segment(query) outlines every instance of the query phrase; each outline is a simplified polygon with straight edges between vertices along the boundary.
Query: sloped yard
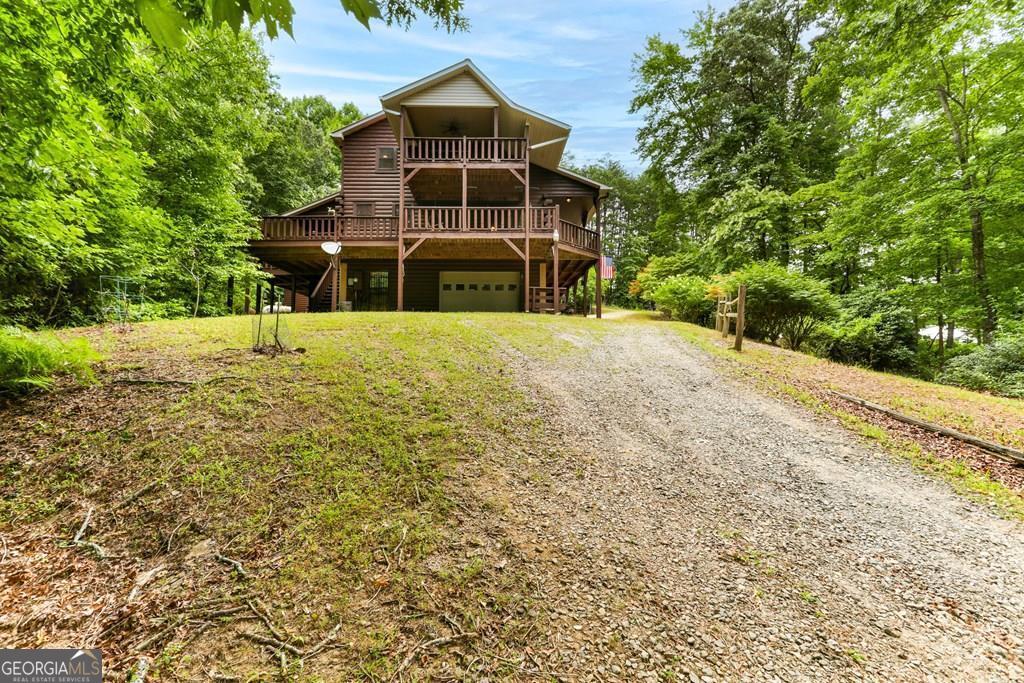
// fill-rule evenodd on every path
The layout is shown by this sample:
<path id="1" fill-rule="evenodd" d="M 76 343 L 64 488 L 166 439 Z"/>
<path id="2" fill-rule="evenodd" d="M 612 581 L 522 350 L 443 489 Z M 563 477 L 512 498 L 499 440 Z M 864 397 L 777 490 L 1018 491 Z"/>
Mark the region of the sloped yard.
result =
<path id="1" fill-rule="evenodd" d="M 981 460 L 951 469 L 956 453 L 877 423 L 830 403 L 820 389 L 832 385 L 873 400 L 892 398 L 906 412 L 916 405 L 917 383 L 834 366 L 755 344 L 738 360 L 705 330 L 630 314 L 603 321 L 500 314 L 325 314 L 287 317 L 296 352 L 270 356 L 248 352 L 250 318 L 151 323 L 125 331 L 85 330 L 105 357 L 95 387 L 69 388 L 1 408 L 0 509 L 0 642 L 7 646 L 98 645 L 118 680 L 145 660 L 150 680 L 398 680 L 402 679 L 727 680 L 739 678 L 1002 679 L 1023 676 L 1024 534 L 1017 520 L 1021 497 L 1011 476 L 986 478 Z M 967 415 L 952 426 L 1014 443 L 1024 432 L 1018 404 L 925 385 L 921 416 Z"/>

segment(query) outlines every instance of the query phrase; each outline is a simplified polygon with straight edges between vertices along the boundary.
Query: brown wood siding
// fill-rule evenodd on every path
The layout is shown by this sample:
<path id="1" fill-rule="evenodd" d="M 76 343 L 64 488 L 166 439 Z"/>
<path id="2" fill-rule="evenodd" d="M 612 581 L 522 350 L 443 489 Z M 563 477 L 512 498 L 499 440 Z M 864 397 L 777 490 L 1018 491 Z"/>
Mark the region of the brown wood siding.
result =
<path id="1" fill-rule="evenodd" d="M 355 203 L 374 202 L 374 216 L 392 216 L 392 206 L 399 201 L 399 169 L 377 171 L 377 153 L 378 147 L 386 146 L 399 147 L 390 126 L 386 120 L 381 120 L 346 137 L 342 143 L 343 164 L 342 179 L 342 191 L 344 199 L 344 215 L 355 215 Z M 412 202 L 411 194 L 406 190 L 406 202 Z"/>
<path id="2" fill-rule="evenodd" d="M 542 206 L 545 199 L 551 199 L 560 205 L 560 218 L 583 226 L 587 226 L 587 216 L 593 204 L 593 198 L 597 192 L 595 188 L 544 168 L 531 164 L 530 172 L 531 198 L 531 205 Z M 584 198 L 571 203 L 565 200 L 569 197 Z"/>
<path id="3" fill-rule="evenodd" d="M 284 298 L 285 305 L 290 306 L 294 312 L 309 312 L 309 300 L 307 295 L 300 290 L 297 294 L 289 289 L 285 289 Z"/>

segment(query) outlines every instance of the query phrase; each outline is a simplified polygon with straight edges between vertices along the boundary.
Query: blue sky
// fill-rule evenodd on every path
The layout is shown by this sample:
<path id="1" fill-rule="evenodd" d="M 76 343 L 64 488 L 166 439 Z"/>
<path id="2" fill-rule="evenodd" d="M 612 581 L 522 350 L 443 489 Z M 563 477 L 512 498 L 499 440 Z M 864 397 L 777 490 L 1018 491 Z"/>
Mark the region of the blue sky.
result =
<path id="1" fill-rule="evenodd" d="M 691 25 L 698 10 L 707 7 L 707 0 L 641 1 L 466 0 L 465 12 L 471 24 L 469 32 L 451 35 L 435 30 L 429 22 L 420 22 L 407 31 L 375 24 L 369 33 L 341 9 L 339 0 L 297 0 L 293 41 L 286 36 L 267 45 L 284 95 L 321 94 L 336 103 L 351 101 L 368 113 L 379 110 L 378 96 L 469 56 L 513 101 L 573 125 L 568 150 L 579 163 L 611 155 L 635 171 L 643 167 L 634 150 L 634 136 L 640 117 L 627 113 L 632 93 L 631 67 L 634 54 L 642 50 L 647 36 L 655 33 L 677 40 L 681 28 Z"/>

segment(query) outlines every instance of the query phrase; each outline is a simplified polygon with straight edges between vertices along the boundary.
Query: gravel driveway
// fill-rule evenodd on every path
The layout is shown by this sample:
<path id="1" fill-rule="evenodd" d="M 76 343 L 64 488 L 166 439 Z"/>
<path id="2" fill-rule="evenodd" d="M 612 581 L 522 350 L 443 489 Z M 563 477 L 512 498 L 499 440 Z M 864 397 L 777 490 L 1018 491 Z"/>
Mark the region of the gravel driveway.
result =
<path id="1" fill-rule="evenodd" d="M 551 416 L 544 440 L 567 445 L 558 454 L 534 455 L 530 467 L 499 466 L 489 492 L 508 497 L 507 531 L 528 560 L 554 617 L 544 633 L 548 645 L 536 658 L 546 671 L 584 680 L 1024 680 L 1024 532 L 1019 524 L 1008 522 L 836 427 L 822 423 L 805 410 L 760 395 L 715 371 L 713 358 L 679 339 L 666 324 L 608 322 L 600 338 L 566 336 L 578 347 L 576 352 L 545 361 L 509 351 L 516 376 Z"/>

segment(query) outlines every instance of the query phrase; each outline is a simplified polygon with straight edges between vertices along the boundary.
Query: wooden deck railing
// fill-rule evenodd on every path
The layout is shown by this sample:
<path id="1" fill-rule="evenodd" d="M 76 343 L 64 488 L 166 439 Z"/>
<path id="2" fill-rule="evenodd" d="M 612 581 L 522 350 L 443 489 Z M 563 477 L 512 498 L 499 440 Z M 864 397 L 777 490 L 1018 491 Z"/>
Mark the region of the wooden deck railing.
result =
<path id="1" fill-rule="evenodd" d="M 561 240 L 567 243 L 592 252 L 598 252 L 600 247 L 600 240 L 597 232 L 569 222 L 564 220 L 559 220 L 559 235 Z"/>
<path id="2" fill-rule="evenodd" d="M 262 220 L 262 232 L 264 240 L 302 241 L 300 240 L 321 241 L 338 239 L 381 240 L 397 239 L 398 231 L 398 219 L 393 217 L 320 216 L 280 217 L 267 217 Z"/>
<path id="3" fill-rule="evenodd" d="M 262 222 L 263 240 L 298 241 L 356 240 L 375 241 L 396 240 L 398 235 L 398 217 L 369 217 L 317 215 L 294 217 L 265 217 Z M 467 207 L 464 226 L 462 207 L 434 207 L 415 206 L 406 208 L 406 233 L 521 233 L 525 230 L 524 211 L 522 207 Z M 600 249 L 600 240 L 596 232 L 561 219 L 555 206 L 530 208 L 530 231 L 534 236 L 550 235 L 558 225 L 560 239 L 563 243 L 597 254 Z"/>
<path id="4" fill-rule="evenodd" d="M 530 287 L 531 310 L 537 312 L 563 310 L 567 289 L 563 287 L 557 288 L 558 301 L 557 306 L 555 301 L 556 292 L 556 288 L 552 287 Z"/>
<path id="5" fill-rule="evenodd" d="M 317 240 L 321 241 L 336 239 L 336 216 L 322 216 L 284 217 L 265 217 L 262 221 L 262 232 L 264 240 Z"/>
<path id="6" fill-rule="evenodd" d="M 404 159 L 406 163 L 457 162 L 491 162 L 496 163 L 525 162 L 527 143 L 525 138 L 515 137 L 406 137 L 404 141 Z"/>
<path id="7" fill-rule="evenodd" d="M 430 232 L 521 232 L 525 231 L 524 210 L 519 207 L 467 207 L 465 225 L 463 223 L 461 207 L 416 207 L 406 207 L 406 231 L 411 233 Z M 555 207 L 531 207 L 531 232 L 551 232 L 555 223 Z"/>
<path id="8" fill-rule="evenodd" d="M 368 217 L 346 216 L 339 219 L 339 232 L 337 236 L 340 239 L 378 240 L 397 239 L 398 233 L 398 217 Z"/>

